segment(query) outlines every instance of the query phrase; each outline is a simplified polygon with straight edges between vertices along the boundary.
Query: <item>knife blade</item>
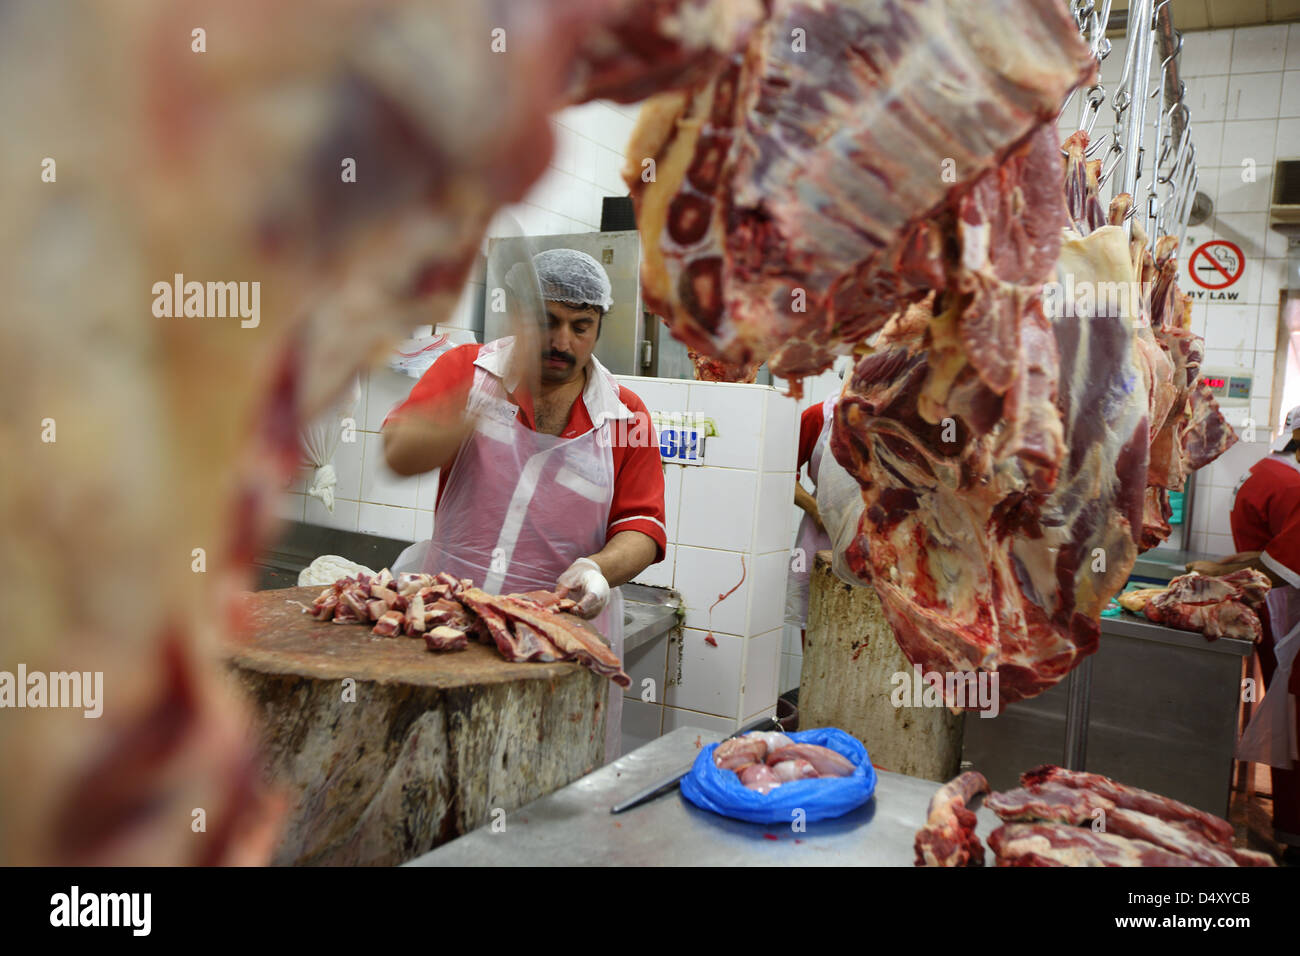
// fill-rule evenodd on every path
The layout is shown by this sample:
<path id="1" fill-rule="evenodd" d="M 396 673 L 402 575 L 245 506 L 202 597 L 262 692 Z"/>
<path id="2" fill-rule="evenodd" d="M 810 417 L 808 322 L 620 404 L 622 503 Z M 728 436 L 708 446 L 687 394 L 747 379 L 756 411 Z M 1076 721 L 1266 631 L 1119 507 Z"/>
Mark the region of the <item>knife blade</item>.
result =
<path id="1" fill-rule="evenodd" d="M 688 773 L 694 764 L 693 760 L 685 768 L 648 786 L 631 797 L 611 807 L 610 814 L 618 814 L 654 799 L 676 788 L 683 777 Z M 724 740 L 732 739 L 754 731 L 782 730 L 779 722 L 774 718 L 768 717 L 759 720 L 735 732 Z"/>

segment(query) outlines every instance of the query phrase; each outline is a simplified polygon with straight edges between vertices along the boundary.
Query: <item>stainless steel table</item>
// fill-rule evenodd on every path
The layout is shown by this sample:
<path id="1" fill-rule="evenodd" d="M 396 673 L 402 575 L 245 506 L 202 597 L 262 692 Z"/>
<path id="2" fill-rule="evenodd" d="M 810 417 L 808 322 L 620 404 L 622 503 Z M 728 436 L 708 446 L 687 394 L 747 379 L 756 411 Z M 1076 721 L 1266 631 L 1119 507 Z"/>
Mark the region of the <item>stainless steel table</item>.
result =
<path id="1" fill-rule="evenodd" d="M 834 865 L 913 866 L 913 840 L 939 783 L 880 771 L 874 797 L 863 807 L 838 819 L 806 823 L 806 832 L 793 832 L 790 824 L 749 824 L 696 808 L 676 791 L 614 817 L 608 808 L 660 778 L 691 763 L 701 747 L 724 736 L 697 728 L 679 728 L 556 792 L 506 815 L 504 830 L 496 833 L 488 824 L 408 863 L 419 866 L 518 865 L 599 865 L 603 866 L 678 865 L 738 866 L 751 865 Z M 977 832 L 983 840 L 1000 822 L 982 807 L 977 813 Z"/>
<path id="2" fill-rule="evenodd" d="M 1242 664 L 1255 648 L 1249 641 L 1227 638 L 1211 641 L 1200 634 L 1164 627 L 1127 612 L 1118 617 L 1101 619 L 1101 648 L 1090 660 L 1092 672 L 1082 716 L 1086 724 L 1086 757 L 1083 768 L 1177 799 L 1222 817 L 1227 815 L 1241 688 Z M 1069 736 L 1071 681 L 1056 685 L 1035 699 L 1015 703 L 994 719 L 966 715 L 963 759 L 985 774 L 995 789 L 1015 787 L 1020 773 L 1041 763 L 1062 763 L 1063 743 Z"/>

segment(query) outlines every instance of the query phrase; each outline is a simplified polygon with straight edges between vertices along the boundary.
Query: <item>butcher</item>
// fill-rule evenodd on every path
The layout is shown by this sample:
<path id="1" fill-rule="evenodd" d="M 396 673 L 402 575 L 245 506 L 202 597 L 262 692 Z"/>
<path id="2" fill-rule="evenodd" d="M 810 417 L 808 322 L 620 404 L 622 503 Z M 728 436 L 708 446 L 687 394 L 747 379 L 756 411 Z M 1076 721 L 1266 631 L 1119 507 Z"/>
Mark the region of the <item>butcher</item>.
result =
<path id="1" fill-rule="evenodd" d="M 812 565 L 817 551 L 831 549 L 832 543 L 820 515 L 815 497 L 806 490 L 799 477 L 799 471 L 805 468 L 815 490 L 821 460 L 826 451 L 833 419 L 834 405 L 840 394 L 836 389 L 822 402 L 813 405 L 801 413 L 794 494 L 794 504 L 803 511 L 795 543 L 797 561 L 793 561 L 787 582 L 786 623 L 800 628 L 802 647 L 806 633 Z"/>
<path id="2" fill-rule="evenodd" d="M 532 258 L 546 322 L 530 344 L 526 322 L 518 335 L 456 348 L 439 357 L 382 426 L 386 463 L 405 477 L 439 469 L 433 536 L 418 567 L 429 573 L 447 571 L 495 594 L 549 589 L 575 600 L 622 659 L 623 610 L 618 588 L 664 557 L 666 544 L 663 470 L 655 434 L 645 404 L 629 389 L 618 384 L 593 353 L 612 300 L 611 284 L 602 266 L 584 252 L 554 248 Z M 606 760 L 619 755 L 622 694 L 614 687 L 607 711 Z M 507 276 L 507 287 L 518 293 L 518 280 Z M 511 294 L 511 303 L 528 299 Z"/>
<path id="3" fill-rule="evenodd" d="M 1263 636 L 1258 653 L 1266 689 L 1265 698 L 1244 734 L 1238 757 L 1272 765 L 1275 839 L 1287 845 L 1286 858 L 1300 860 L 1300 764 L 1296 761 L 1300 735 L 1300 716 L 1290 716 L 1288 697 L 1300 694 L 1300 667 L 1294 666 L 1300 646 L 1300 405 L 1288 413 L 1282 433 L 1273 444 L 1270 455 L 1255 464 L 1238 484 L 1229 518 L 1237 554 L 1216 562 L 1195 562 L 1187 567 L 1207 574 L 1222 574 L 1248 566 L 1267 573 L 1274 583 L 1262 620 Z"/>

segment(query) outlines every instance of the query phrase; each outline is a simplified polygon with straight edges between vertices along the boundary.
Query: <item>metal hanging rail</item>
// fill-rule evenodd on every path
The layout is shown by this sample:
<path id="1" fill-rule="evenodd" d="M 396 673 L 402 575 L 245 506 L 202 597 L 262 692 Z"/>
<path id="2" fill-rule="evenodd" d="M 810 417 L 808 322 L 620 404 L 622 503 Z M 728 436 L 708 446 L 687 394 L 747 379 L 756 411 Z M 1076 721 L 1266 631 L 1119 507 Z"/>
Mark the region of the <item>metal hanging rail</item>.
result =
<path id="1" fill-rule="evenodd" d="M 1108 91 L 1100 78 L 1080 99 L 1078 128 L 1089 133 L 1088 158 L 1093 158 L 1106 146 L 1099 179 L 1100 187 L 1111 185 L 1111 197 L 1125 192 L 1134 198 L 1127 223 L 1139 222 L 1152 244 L 1162 235 L 1175 235 L 1181 245 L 1198 184 L 1196 153 L 1190 134 L 1190 112 L 1185 102 L 1186 89 L 1178 71 L 1183 38 L 1173 27 L 1170 0 L 1133 0 L 1128 11 L 1123 68 L 1113 91 Z M 1100 65 L 1112 50 L 1104 32 L 1110 16 L 1111 0 L 1071 0 L 1069 9 Z M 1102 108 L 1108 98 L 1115 117 L 1112 129 L 1094 138 L 1093 131 Z M 1154 57 L 1159 56 L 1156 85 L 1150 87 Z M 1061 111 L 1067 111 L 1076 94 L 1072 94 Z M 1161 106 L 1150 102 L 1163 93 Z"/>

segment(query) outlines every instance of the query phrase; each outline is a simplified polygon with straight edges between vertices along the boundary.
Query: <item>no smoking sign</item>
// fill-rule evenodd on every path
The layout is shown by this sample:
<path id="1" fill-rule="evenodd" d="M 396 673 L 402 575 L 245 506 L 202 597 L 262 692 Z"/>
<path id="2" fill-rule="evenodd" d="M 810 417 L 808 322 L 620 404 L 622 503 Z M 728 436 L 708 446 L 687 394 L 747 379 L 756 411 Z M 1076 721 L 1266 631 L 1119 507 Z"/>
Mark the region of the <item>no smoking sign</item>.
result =
<path id="1" fill-rule="evenodd" d="M 1218 290 L 1230 287 L 1240 278 L 1244 271 L 1245 263 L 1244 255 L 1239 247 L 1233 243 L 1223 240 L 1212 240 L 1202 244 L 1193 251 L 1189 260 L 1189 275 L 1195 283 L 1205 289 Z"/>

